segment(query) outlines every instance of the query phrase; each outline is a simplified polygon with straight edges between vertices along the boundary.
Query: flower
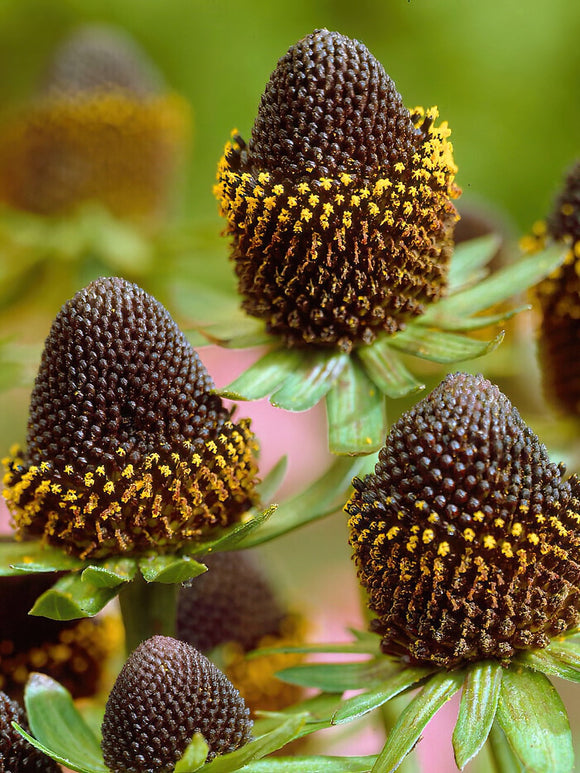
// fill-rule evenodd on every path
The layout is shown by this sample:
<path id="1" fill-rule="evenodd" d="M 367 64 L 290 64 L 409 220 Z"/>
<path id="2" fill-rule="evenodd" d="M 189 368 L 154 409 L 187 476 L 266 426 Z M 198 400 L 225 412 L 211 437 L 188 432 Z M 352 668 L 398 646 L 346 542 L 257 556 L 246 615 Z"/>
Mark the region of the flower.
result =
<path id="1" fill-rule="evenodd" d="M 255 452 L 258 448 L 246 419 L 233 424 L 230 411 L 212 391 L 213 384 L 200 359 L 163 306 L 137 286 L 119 278 L 99 278 L 65 304 L 54 321 L 45 346 L 30 405 L 27 447 L 6 460 L 5 495 L 20 537 L 42 537 L 47 542 L 81 558 L 136 554 L 152 549 L 158 554 L 176 551 L 217 527 L 235 523 L 257 501 Z"/>
<path id="2" fill-rule="evenodd" d="M 123 667 L 108 698 L 102 728 L 102 747 L 105 764 L 116 773 L 137 773 L 141 771 L 171 771 L 196 733 L 201 733 L 209 748 L 208 759 L 235 750 L 251 739 L 252 721 L 242 698 L 220 670 L 198 651 L 186 643 L 165 636 L 155 636 L 143 643 L 133 652 Z"/>
<path id="3" fill-rule="evenodd" d="M 564 479 L 564 466 L 552 464 L 543 445 L 498 388 L 482 377 L 459 373 L 448 376 L 432 393 L 404 415 L 391 428 L 374 473 L 354 482 L 355 492 L 346 507 L 349 518 L 350 539 L 361 583 L 369 594 L 369 607 L 377 616 L 371 627 L 382 636 L 382 652 L 397 655 L 413 663 L 452 668 L 473 661 L 493 659 L 509 662 L 519 651 L 546 647 L 552 638 L 576 627 L 580 621 L 580 480 L 575 476 Z"/>
<path id="4" fill-rule="evenodd" d="M 392 333 L 401 328 L 405 319 L 418 315 L 445 292 L 456 212 L 450 200 L 460 194 L 454 182 L 455 168 L 447 123 L 436 126 L 437 108 L 406 110 L 392 80 L 364 45 L 339 34 L 322 28 L 295 44 L 279 61 L 263 94 L 249 145 L 235 132 L 218 167 L 216 194 L 233 240 L 233 257 L 245 311 L 265 321 L 268 331 L 282 336 L 287 346 L 333 346 L 347 352 L 357 345 L 371 343 L 380 331 Z"/>
<path id="5" fill-rule="evenodd" d="M 29 744 L 12 726 L 12 722 L 16 722 L 28 732 L 28 726 L 25 713 L 19 704 L 9 698 L 4 692 L 0 692 L 0 769 L 9 773 L 59 773 L 60 767 L 48 757 Z"/>

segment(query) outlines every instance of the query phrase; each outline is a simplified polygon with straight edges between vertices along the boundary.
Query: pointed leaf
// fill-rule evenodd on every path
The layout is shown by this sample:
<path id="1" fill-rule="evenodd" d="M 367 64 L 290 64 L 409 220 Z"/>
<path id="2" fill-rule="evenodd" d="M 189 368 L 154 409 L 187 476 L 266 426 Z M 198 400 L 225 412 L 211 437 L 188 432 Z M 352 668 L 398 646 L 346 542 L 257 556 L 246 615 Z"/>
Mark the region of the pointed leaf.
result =
<path id="1" fill-rule="evenodd" d="M 376 655 L 378 652 L 379 637 L 376 637 L 376 642 L 361 641 L 338 643 L 327 643 L 298 646 L 266 647 L 255 650 L 246 655 L 247 659 L 252 659 L 266 655 L 277 654 L 310 654 L 314 653 L 329 654 L 369 654 Z"/>
<path id="2" fill-rule="evenodd" d="M 574 769 L 574 758 L 569 721 L 563 704 L 557 692 L 546 676 L 538 672 L 512 666 L 504 671 L 497 713 L 497 719 L 511 747 L 525 768 L 536 773 L 568 773 Z"/>
<path id="3" fill-rule="evenodd" d="M 418 381 L 406 368 L 398 355 L 389 344 L 390 337 L 381 337 L 372 345 L 358 348 L 356 355 L 362 363 L 367 374 L 383 393 L 392 399 L 396 399 L 424 388 L 424 384 Z"/>
<path id="4" fill-rule="evenodd" d="M 250 763 L 242 769 L 244 773 L 368 773 L 371 769 L 377 756 L 359 757 L 333 757 L 311 756 L 301 756 L 288 758 L 271 758 Z"/>
<path id="5" fill-rule="evenodd" d="M 189 773 L 198 770 L 206 761 L 209 749 L 208 745 L 200 732 L 194 734 L 192 741 L 187 746 L 185 751 L 174 767 L 173 773 Z"/>
<path id="6" fill-rule="evenodd" d="M 384 773 L 395 770 L 406 756 L 415 746 L 427 724 L 437 711 L 460 689 L 465 676 L 463 671 L 448 672 L 438 673 L 432 677 L 421 691 L 408 705 L 401 714 L 388 736 L 386 743 L 378 757 L 373 769 L 373 773 Z"/>
<path id="7" fill-rule="evenodd" d="M 226 398 L 236 400 L 255 400 L 260 399 L 270 394 L 280 387 L 286 379 L 299 365 L 304 355 L 302 351 L 279 348 L 270 351 L 266 354 L 226 387 L 215 392 Z"/>
<path id="8" fill-rule="evenodd" d="M 271 470 L 267 473 L 262 481 L 258 484 L 257 488 L 262 502 L 268 502 L 274 497 L 284 478 L 288 467 L 288 460 L 287 456 L 282 456 Z"/>
<path id="9" fill-rule="evenodd" d="M 201 543 L 192 547 L 192 554 L 199 557 L 211 552 L 242 549 L 248 546 L 248 540 L 250 540 L 254 532 L 268 523 L 270 518 L 277 512 L 278 506 L 274 503 L 263 511 L 258 513 L 252 512 L 251 517 L 228 530 L 218 538 Z"/>
<path id="10" fill-rule="evenodd" d="M 462 287 L 480 280 L 488 272 L 482 268 L 489 263 L 501 245 L 501 238 L 496 234 L 491 234 L 471 239 L 456 246 L 450 265 L 448 277 L 448 284 L 450 295 Z"/>
<path id="11" fill-rule="evenodd" d="M 332 720 L 333 725 L 349 722 L 379 707 L 397 695 L 411 687 L 432 673 L 432 669 L 421 667 L 411 667 L 403 670 L 390 677 L 378 688 L 353 697 L 344 701 L 333 715 Z"/>
<path id="12" fill-rule="evenodd" d="M 181 583 L 193 578 L 207 571 L 207 567 L 203 564 L 197 562 L 189 556 L 171 555 L 154 555 L 144 557 L 139 560 L 139 566 L 142 576 L 148 583 L 155 582 L 170 584 Z"/>
<path id="13" fill-rule="evenodd" d="M 276 344 L 277 338 L 265 330 L 265 322 L 241 313 L 234 313 L 231 318 L 202 328 L 198 331 L 205 337 L 206 344 L 211 343 L 227 348 L 236 349 L 241 349 L 264 345 Z M 229 297 L 224 295 L 224 300 L 229 300 Z"/>
<path id="14" fill-rule="evenodd" d="M 293 684 L 322 690 L 328 692 L 343 692 L 349 690 L 358 690 L 370 687 L 376 687 L 384 683 L 395 672 L 396 667 L 392 661 L 383 657 L 369 661 L 338 663 L 322 663 L 306 664 L 285 669 L 275 675 L 283 681 Z"/>
<path id="15" fill-rule="evenodd" d="M 576 658 L 576 663 L 571 664 L 565 660 L 566 653 L 563 658 L 559 658 L 555 652 L 554 653 L 545 648 L 524 653 L 518 657 L 518 662 L 527 667 L 545 674 L 549 676 L 554 676 L 574 682 L 580 683 L 580 669 Z"/>
<path id="16" fill-rule="evenodd" d="M 28 542 L 17 542 L 10 540 L 0 540 L 0 577 L 21 574 L 73 570 L 85 566 L 86 562 L 67 554 L 63 550 L 43 545 L 40 541 Z"/>
<path id="17" fill-rule="evenodd" d="M 395 334 L 390 338 L 390 345 L 395 348 L 425 359 L 440 363 L 454 363 L 476 358 L 492 351 L 500 344 L 504 336 L 503 331 L 491 341 L 482 341 L 458 334 L 416 325 L 409 324 L 406 329 Z"/>
<path id="18" fill-rule="evenodd" d="M 83 581 L 91 583 L 96 587 L 105 588 L 113 588 L 121 583 L 133 580 L 137 570 L 137 563 L 135 559 L 127 558 L 118 558 L 114 559 L 109 559 L 99 564 L 89 565 L 81 574 Z"/>
<path id="19" fill-rule="evenodd" d="M 70 574 L 59 579 L 52 588 L 48 590 L 39 597 L 30 611 L 31 615 L 47 617 L 56 620 L 68 620 L 93 616 L 103 608 L 110 600 L 116 596 L 121 586 L 112 587 L 98 587 L 89 582 L 83 580 L 80 574 Z"/>
<path id="20" fill-rule="evenodd" d="M 272 394 L 270 401 L 274 406 L 295 412 L 308 410 L 318 403 L 328 392 L 338 377 L 348 361 L 348 355 L 331 351 L 317 351 L 306 354 L 296 368 L 286 379 L 280 388 Z"/>
<path id="21" fill-rule="evenodd" d="M 376 450 L 382 445 L 386 431 L 386 414 L 385 399 L 382 393 L 366 374 L 360 363 L 351 358 L 346 364 L 337 380 L 333 385 L 326 398 L 327 414 L 329 430 L 329 447 L 331 452 L 336 454 L 351 455 L 368 454 Z"/>
<path id="22" fill-rule="evenodd" d="M 503 668 L 499 662 L 493 661 L 484 661 L 469 668 L 464 682 L 458 718 L 453 735 L 453 744 L 457 766 L 461 770 L 480 751 L 488 736 L 495 717 L 500 691 Z"/>
<path id="23" fill-rule="evenodd" d="M 523 769 L 511 748 L 503 732 L 496 719 L 493 724 L 489 735 L 488 742 L 491 748 L 494 765 L 500 773 L 523 773 Z"/>
<path id="24" fill-rule="evenodd" d="M 24 697 L 27 715 L 32 734 L 44 748 L 60 758 L 67 767 L 89 773 L 108 773 L 102 758 L 99 742 L 75 707 L 69 692 L 57 682 L 44 674 L 33 673 L 27 684 Z"/>
<path id="25" fill-rule="evenodd" d="M 514 308 L 503 311 L 493 315 L 485 315 L 469 317 L 455 317 L 447 316 L 443 314 L 439 315 L 431 314 L 428 318 L 422 317 L 416 321 L 416 325 L 422 325 L 433 326 L 446 331 L 469 331 L 478 330 L 504 322 L 523 311 L 530 310 L 532 307 L 528 303 Z"/>

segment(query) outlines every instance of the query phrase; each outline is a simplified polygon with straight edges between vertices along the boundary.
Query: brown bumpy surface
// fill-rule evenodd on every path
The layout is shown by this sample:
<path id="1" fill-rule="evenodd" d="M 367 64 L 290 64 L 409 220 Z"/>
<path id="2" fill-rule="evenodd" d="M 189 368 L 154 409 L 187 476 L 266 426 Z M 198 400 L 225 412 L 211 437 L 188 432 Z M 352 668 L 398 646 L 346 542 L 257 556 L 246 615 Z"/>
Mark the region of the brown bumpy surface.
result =
<path id="1" fill-rule="evenodd" d="M 266 321 L 269 331 L 281 334 L 289 346 L 330 345 L 349 351 L 353 346 L 371 342 L 380 331 L 393 332 L 401 327 L 405 318 L 422 313 L 425 305 L 445 293 L 456 212 L 449 199 L 460 193 L 453 183 L 455 169 L 447 125 L 434 126 L 437 110 L 406 110 L 392 80 L 363 44 L 329 30 L 318 30 L 292 46 L 279 61 L 262 96 L 249 145 L 236 133 L 219 166 L 216 193 L 233 239 L 233 257 L 245 311 Z"/>
<path id="2" fill-rule="evenodd" d="M 0 773 L 60 773 L 60 767 L 56 763 L 33 747 L 12 727 L 11 722 L 17 722 L 25 731 L 30 732 L 24 711 L 19 704 L 12 700 L 4 693 L 0 691 Z"/>
<path id="3" fill-rule="evenodd" d="M 167 637 L 155 636 L 139 646 L 126 662 L 108 698 L 102 729 L 102 746 L 105 763 L 115 773 L 138 773 L 171 771 L 195 733 L 201 733 L 209 747 L 208 759 L 235 750 L 250 740 L 252 724 L 243 699 L 221 671 L 203 655 L 186 643 Z"/>
<path id="4" fill-rule="evenodd" d="M 53 324 L 46 344 L 31 400 L 26 451 L 9 461 L 5 495 L 21 533 L 29 536 L 44 535 L 47 540 L 79 555 L 99 557 L 117 553 L 139 552 L 153 547 L 157 552 L 173 551 L 213 527 L 234 523 L 257 500 L 254 488 L 256 467 L 252 454 L 257 448 L 247 420 L 233 425 L 229 411 L 218 396 L 209 393 L 214 384 L 199 358 L 164 307 L 137 286 L 116 277 L 96 280 L 65 304 Z"/>
<path id="5" fill-rule="evenodd" d="M 563 480 L 564 467 L 551 463 L 544 447 L 498 388 L 482 377 L 458 373 L 447 377 L 438 388 L 393 425 L 373 474 L 355 482 L 355 493 L 347 505 L 351 543 L 361 582 L 370 595 L 370 607 L 377 616 L 372 628 L 382 636 L 382 650 L 415 663 L 454 667 L 468 661 L 490 658 L 508 660 L 519 650 L 546 646 L 551 638 L 580 623 L 580 482 L 576 476 Z"/>

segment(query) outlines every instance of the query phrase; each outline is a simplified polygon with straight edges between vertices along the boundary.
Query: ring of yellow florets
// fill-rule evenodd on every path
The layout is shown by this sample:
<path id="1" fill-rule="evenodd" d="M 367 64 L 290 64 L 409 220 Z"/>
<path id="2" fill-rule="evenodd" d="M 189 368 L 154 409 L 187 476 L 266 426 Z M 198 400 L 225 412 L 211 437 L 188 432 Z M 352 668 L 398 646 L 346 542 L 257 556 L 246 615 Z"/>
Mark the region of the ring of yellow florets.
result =
<path id="1" fill-rule="evenodd" d="M 27 466 L 16 448 L 12 457 L 4 460 L 7 470 L 4 494 L 20 536 L 42 536 L 46 541 L 82 558 L 100 558 L 112 555 L 139 553 L 152 549 L 159 553 L 175 552 L 216 527 L 224 527 L 237 521 L 256 500 L 254 487 L 257 470 L 253 455 L 257 446 L 246 419 L 237 424 L 227 421 L 217 439 L 206 441 L 202 453 L 192 451 L 191 443 L 184 442 L 179 452 L 164 449 L 151 453 L 137 466 L 123 462 L 126 454 L 123 448 L 116 449 L 120 464 L 111 474 L 104 464 L 83 472 L 68 464 L 63 470 L 56 470 L 50 462 Z"/>
<path id="2" fill-rule="evenodd" d="M 338 339 L 352 339 L 342 348 L 348 348 L 358 339 L 369 344 L 377 327 L 392 333 L 401 326 L 397 316 L 422 313 L 424 301 L 436 300 L 444 292 L 451 250 L 452 228 L 457 218 L 449 198 L 456 198 L 460 192 L 453 182 L 456 171 L 447 123 L 435 127 L 436 107 L 426 112 L 418 107 L 411 115 L 413 123 L 425 133 L 408 169 L 401 161 L 387 173 L 378 168 L 373 179 L 361 179 L 345 172 L 334 178 L 318 176 L 315 167 L 308 168 L 297 182 L 281 176 L 282 172 L 246 170 L 250 163 L 240 165 L 241 138 L 228 143 L 218 168 L 216 194 L 234 240 L 234 257 L 246 311 L 267 320 L 270 331 L 283 333 L 290 343 L 336 343 Z M 301 306 L 307 305 L 309 295 L 313 306 L 301 313 Z M 291 295 L 297 304 L 286 304 Z M 382 292 L 384 299 L 376 304 Z"/>

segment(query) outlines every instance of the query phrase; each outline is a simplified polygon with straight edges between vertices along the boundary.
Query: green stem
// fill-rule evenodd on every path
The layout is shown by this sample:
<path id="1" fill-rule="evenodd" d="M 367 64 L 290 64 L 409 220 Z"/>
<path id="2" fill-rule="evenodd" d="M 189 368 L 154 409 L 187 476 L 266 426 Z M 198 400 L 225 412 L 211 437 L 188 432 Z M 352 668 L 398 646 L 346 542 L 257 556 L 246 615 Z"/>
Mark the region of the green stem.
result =
<path id="1" fill-rule="evenodd" d="M 494 722 L 491 729 L 486 746 L 494 767 L 494 773 L 521 773 L 522 768 L 517 758 L 514 754 L 501 728 Z"/>
<path id="2" fill-rule="evenodd" d="M 153 582 L 148 583 L 141 577 L 137 577 L 132 582 L 126 583 L 119 596 L 121 610 L 125 631 L 125 648 L 128 656 L 140 643 L 157 634 L 169 636 L 175 636 L 175 630 L 178 584 Z"/>

